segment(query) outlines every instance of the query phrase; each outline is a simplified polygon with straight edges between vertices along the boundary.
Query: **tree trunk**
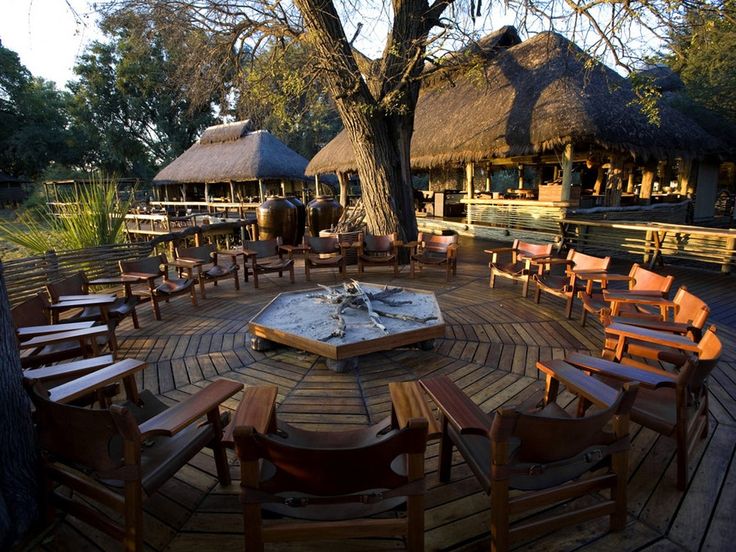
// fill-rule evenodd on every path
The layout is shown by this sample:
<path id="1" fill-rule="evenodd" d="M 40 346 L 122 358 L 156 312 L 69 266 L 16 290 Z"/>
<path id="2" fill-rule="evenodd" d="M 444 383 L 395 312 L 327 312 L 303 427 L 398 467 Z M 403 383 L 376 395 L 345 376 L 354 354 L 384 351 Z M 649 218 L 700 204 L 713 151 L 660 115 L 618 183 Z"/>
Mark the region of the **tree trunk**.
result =
<path id="1" fill-rule="evenodd" d="M 8 297 L 4 279 L 2 261 L 0 264 L 0 369 L 0 549 L 8 549 L 13 542 L 26 531 L 37 517 L 38 511 L 38 498 L 37 453 L 34 440 L 30 406 L 28 396 L 23 388 L 20 358 L 12 322 Z"/>

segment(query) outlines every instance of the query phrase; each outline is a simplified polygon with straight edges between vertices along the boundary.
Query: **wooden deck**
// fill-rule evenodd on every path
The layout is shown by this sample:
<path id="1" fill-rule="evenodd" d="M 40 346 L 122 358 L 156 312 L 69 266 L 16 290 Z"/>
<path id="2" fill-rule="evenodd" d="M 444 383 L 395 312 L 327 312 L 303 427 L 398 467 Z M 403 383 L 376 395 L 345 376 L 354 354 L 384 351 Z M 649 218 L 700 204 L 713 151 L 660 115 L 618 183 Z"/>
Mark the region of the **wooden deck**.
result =
<path id="1" fill-rule="evenodd" d="M 362 280 L 435 291 L 448 326 L 444 339 L 438 340 L 435 351 L 399 350 L 362 357 L 357 372 L 337 374 L 328 370 L 320 357 L 286 348 L 262 355 L 248 348 L 247 322 L 263 305 L 281 291 L 309 287 L 299 266 L 296 285 L 275 276 L 261 278 L 261 290 L 245 284 L 238 293 L 226 280 L 211 288 L 195 310 L 184 296 L 162 306 L 163 322 L 154 321 L 147 305 L 140 306 L 141 330 L 134 330 L 127 320 L 118 332 L 122 355 L 149 361 L 140 383 L 174 404 L 215 377 L 228 377 L 249 384 L 278 384 L 280 418 L 311 428 L 347 428 L 377 422 L 390 411 L 387 383 L 446 373 L 486 410 L 522 400 L 541 386 L 534 363 L 539 359 L 563 357 L 567 350 L 600 352 L 603 334 L 597 321 L 581 328 L 578 303 L 572 321 L 564 320 L 560 301 L 544 296 L 540 305 L 520 297 L 520 287 L 501 279 L 494 291 L 488 288 L 487 256 L 481 253 L 490 243 L 466 240 L 462 243 L 457 277 L 446 285 L 443 271 L 426 270 L 415 280 L 409 280 L 406 266 L 397 280 L 380 267 L 367 273 Z M 736 307 L 733 277 L 692 269 L 665 267 L 666 272 L 676 274 L 676 286 L 684 284 L 708 301 L 726 350 L 711 380 L 711 431 L 697 448 L 686 493 L 678 492 L 675 485 L 674 441 L 635 426 L 630 464 L 628 524 L 623 533 L 607 534 L 605 520 L 554 533 L 517 548 L 527 550 L 726 550 L 736 538 L 736 463 L 734 457 L 736 442 Z M 226 489 L 216 483 L 213 460 L 203 451 L 147 503 L 145 537 L 149 550 L 196 551 L 243 549 L 243 541 L 237 481 Z M 489 501 L 458 456 L 452 484 L 440 485 L 436 476 L 437 444 L 432 443 L 427 452 L 426 550 L 488 550 L 489 541 L 487 526 Z M 119 546 L 109 538 L 68 516 L 33 549 L 51 550 L 116 550 Z M 342 542 L 335 550 L 403 549 L 401 539 Z M 315 271 L 313 281 L 326 284 L 339 281 L 335 272 Z M 322 544 L 294 545 L 297 550 L 319 550 Z M 225 405 L 235 409 L 237 399 Z M 239 472 L 233 457 L 233 475 Z"/>

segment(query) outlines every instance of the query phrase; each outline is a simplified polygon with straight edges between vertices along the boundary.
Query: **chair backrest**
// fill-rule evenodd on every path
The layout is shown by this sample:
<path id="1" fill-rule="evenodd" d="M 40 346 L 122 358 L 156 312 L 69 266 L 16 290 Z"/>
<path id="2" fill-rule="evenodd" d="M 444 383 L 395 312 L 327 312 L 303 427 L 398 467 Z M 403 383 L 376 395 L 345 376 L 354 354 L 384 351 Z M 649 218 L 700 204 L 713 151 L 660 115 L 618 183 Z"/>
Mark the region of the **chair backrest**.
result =
<path id="1" fill-rule="evenodd" d="M 340 252 L 340 243 L 338 238 L 333 236 L 331 237 L 319 237 L 311 236 L 307 238 L 307 243 L 312 253 L 321 254 L 330 254 Z"/>
<path id="2" fill-rule="evenodd" d="M 619 439 L 615 433 L 606 430 L 606 426 L 615 415 L 628 415 L 634 402 L 637 386 L 627 384 L 620 392 L 615 402 L 608 408 L 599 410 L 580 418 L 551 415 L 544 409 L 531 413 L 521 411 L 515 408 L 501 408 L 497 410 L 490 431 L 491 440 L 495 443 L 514 443 L 518 445 L 514 449 L 511 463 L 536 464 L 549 464 L 570 459 L 592 447 L 607 447 Z M 569 472 L 563 469 L 557 473 L 553 470 L 536 480 L 531 476 L 523 488 L 543 488 L 561 483 L 570 479 Z M 591 469 L 592 465 L 586 468 L 583 465 L 583 472 Z"/>
<path id="3" fill-rule="evenodd" d="M 39 382 L 25 382 L 34 406 L 40 446 L 55 458 L 65 463 L 91 470 L 104 477 L 119 479 L 132 479 L 125 475 L 123 468 L 125 464 L 122 454 L 124 440 L 140 444 L 140 433 L 136 420 L 130 412 L 123 407 L 114 405 L 107 409 L 92 409 L 57 403 L 49 400 L 47 390 Z"/>
<path id="4" fill-rule="evenodd" d="M 599 270 L 604 271 L 608 269 L 611 261 L 611 257 L 604 257 L 604 258 L 588 255 L 575 250 L 576 249 L 570 249 L 567 258 L 573 261 L 575 270 L 581 270 L 594 271 Z"/>
<path id="5" fill-rule="evenodd" d="M 647 291 L 659 291 L 666 297 L 669 293 L 674 280 L 674 276 L 670 275 L 664 276 L 641 267 L 638 263 L 634 263 L 630 270 L 629 276 L 634 277 L 634 281 L 630 286 L 630 290 Z"/>
<path id="6" fill-rule="evenodd" d="M 48 284 L 46 288 L 52 303 L 56 303 L 59 301 L 59 297 L 65 295 L 81 295 L 86 293 L 86 278 L 83 272 L 80 271 L 73 275 L 61 280 Z"/>
<path id="7" fill-rule="evenodd" d="M 168 264 L 165 254 L 161 254 L 138 259 L 126 261 L 120 260 L 119 264 L 121 272 L 126 273 L 135 272 L 161 275 L 165 274 L 162 265 Z"/>
<path id="8" fill-rule="evenodd" d="M 525 257 L 530 257 L 542 255 L 552 256 L 552 244 L 537 244 L 526 242 L 517 239 L 514 240 L 512 248 L 515 250 L 517 255 L 521 255 Z"/>
<path id="9" fill-rule="evenodd" d="M 258 258 L 272 257 L 278 255 L 279 248 L 283 243 L 282 238 L 278 237 L 273 239 L 259 240 L 248 240 L 244 242 L 244 248 L 255 252 Z"/>
<path id="10" fill-rule="evenodd" d="M 268 493 L 297 492 L 325 497 L 351 494 L 366 490 L 396 488 L 408 482 L 407 473 L 399 473 L 392 468 L 392 462 L 402 454 L 423 453 L 426 448 L 427 420 L 410 420 L 407 427 L 380 435 L 380 427 L 376 426 L 352 431 L 327 432 L 298 430 L 280 422 L 279 429 L 286 432 L 287 438 L 276 435 L 259 433 L 251 427 L 237 427 L 234 433 L 236 448 L 242 463 L 266 459 L 274 468 L 276 472 L 260 485 L 260 489 Z"/>
<path id="11" fill-rule="evenodd" d="M 363 235 L 364 248 L 366 253 L 388 253 L 392 252 L 396 238 L 396 233 L 374 236 L 367 233 Z"/>
<path id="12" fill-rule="evenodd" d="M 458 240 L 457 234 L 446 236 L 433 234 L 429 233 L 419 232 L 418 237 L 418 242 L 422 243 L 425 251 L 436 253 L 446 253 L 450 245 L 457 244 Z"/>
<path id="13" fill-rule="evenodd" d="M 678 381 L 694 389 L 700 388 L 708 377 L 717 364 L 720 358 L 722 350 L 722 344 L 720 340 L 716 335 L 716 326 L 710 326 L 698 343 L 698 352 L 697 359 L 691 357 L 680 369 Z"/>
<path id="14" fill-rule="evenodd" d="M 674 317 L 674 321 L 678 323 L 686 323 L 698 329 L 702 329 L 704 327 L 709 315 L 710 310 L 706 303 L 695 295 L 689 292 L 685 286 L 681 286 L 676 293 L 673 300 L 677 307 Z"/>
<path id="15" fill-rule="evenodd" d="M 48 325 L 50 321 L 48 310 L 48 300 L 44 294 L 40 293 L 14 306 L 11 311 L 11 316 L 16 329 L 26 327 L 33 326 Z"/>
<path id="16" fill-rule="evenodd" d="M 177 257 L 193 258 L 205 263 L 209 263 L 213 262 L 213 253 L 215 253 L 216 249 L 214 244 L 206 244 L 201 246 L 176 248 L 176 253 Z"/>

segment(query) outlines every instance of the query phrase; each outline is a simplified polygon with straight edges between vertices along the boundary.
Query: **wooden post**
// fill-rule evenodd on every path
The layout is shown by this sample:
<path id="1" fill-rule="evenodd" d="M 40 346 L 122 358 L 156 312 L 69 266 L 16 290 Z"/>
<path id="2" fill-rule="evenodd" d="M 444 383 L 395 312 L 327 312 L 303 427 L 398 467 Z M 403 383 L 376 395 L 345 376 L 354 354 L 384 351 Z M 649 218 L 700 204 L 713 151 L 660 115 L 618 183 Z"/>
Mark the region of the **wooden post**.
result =
<path id="1" fill-rule="evenodd" d="M 488 162 L 486 171 L 485 188 L 485 192 L 491 192 L 492 188 L 492 163 Z"/>
<path id="2" fill-rule="evenodd" d="M 262 179 L 258 179 L 259 198 L 261 203 L 265 202 L 264 201 L 264 192 Z"/>
<path id="3" fill-rule="evenodd" d="M 562 180 L 561 201 L 569 201 L 571 192 L 572 180 L 573 144 L 568 142 L 565 146 L 562 158 Z"/>
<path id="4" fill-rule="evenodd" d="M 230 201 L 231 203 L 235 203 L 236 202 L 235 197 L 234 184 L 232 180 L 229 181 L 230 195 Z"/>
<path id="5" fill-rule="evenodd" d="M 204 197 L 206 205 L 207 210 L 208 214 L 212 212 L 210 203 L 209 198 L 209 186 L 207 182 L 205 182 L 204 185 Z"/>
<path id="6" fill-rule="evenodd" d="M 651 162 L 644 165 L 642 176 L 642 181 L 639 198 L 645 200 L 648 205 L 651 201 L 651 196 L 653 184 L 656 174 L 656 163 Z"/>
<path id="7" fill-rule="evenodd" d="M 691 187 L 692 172 L 693 166 L 693 159 L 684 156 L 679 164 L 678 179 L 679 184 L 677 192 L 683 195 L 687 195 L 688 191 Z"/>
<path id="8" fill-rule="evenodd" d="M 518 172 L 518 189 L 523 189 L 524 177 L 524 165 L 520 163 L 517 168 Z"/>
<path id="9" fill-rule="evenodd" d="M 281 195 L 285 197 L 286 195 L 286 189 L 285 185 L 284 180 L 281 180 L 280 183 Z"/>
<path id="10" fill-rule="evenodd" d="M 340 196 L 339 201 L 342 206 L 346 209 L 348 205 L 348 178 L 346 173 L 342 172 L 336 172 L 337 176 L 339 185 Z"/>
<path id="11" fill-rule="evenodd" d="M 719 167 L 717 163 L 700 162 L 698 167 L 694 211 L 694 221 L 696 222 L 712 220 L 715 213 L 715 203 L 717 195 Z"/>
<path id="12" fill-rule="evenodd" d="M 627 173 L 628 177 L 627 176 L 626 194 L 632 194 L 634 190 L 634 179 L 635 167 L 632 166 L 627 169 Z"/>
<path id="13" fill-rule="evenodd" d="M 314 178 L 315 186 L 315 197 L 316 197 L 320 195 L 319 188 L 319 175 L 317 174 L 316 173 Z"/>
<path id="14" fill-rule="evenodd" d="M 623 159 L 621 155 L 615 154 L 611 159 L 609 174 L 606 190 L 605 205 L 615 207 L 620 206 L 623 183 L 622 173 L 623 171 Z"/>
<path id="15" fill-rule="evenodd" d="M 467 162 L 465 169 L 465 179 L 467 198 L 469 201 L 466 207 L 467 219 L 467 224 L 472 224 L 472 206 L 471 202 L 474 196 L 474 164 L 471 162 Z"/>
<path id="16" fill-rule="evenodd" d="M 597 174 L 596 179 L 594 186 L 594 191 L 593 189 L 595 195 L 600 195 L 603 188 L 603 183 L 605 176 L 605 172 L 603 166 L 599 165 L 597 170 Z"/>

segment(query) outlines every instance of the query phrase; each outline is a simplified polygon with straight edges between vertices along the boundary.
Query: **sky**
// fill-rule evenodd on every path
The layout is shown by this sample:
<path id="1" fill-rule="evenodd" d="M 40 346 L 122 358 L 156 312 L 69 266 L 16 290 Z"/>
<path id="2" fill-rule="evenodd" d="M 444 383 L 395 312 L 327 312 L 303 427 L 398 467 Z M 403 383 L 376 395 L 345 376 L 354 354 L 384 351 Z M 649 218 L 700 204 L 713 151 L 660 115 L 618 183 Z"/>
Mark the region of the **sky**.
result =
<path id="1" fill-rule="evenodd" d="M 33 76 L 56 82 L 58 88 L 63 88 L 66 82 L 74 79 L 73 68 L 77 56 L 83 52 L 86 45 L 92 40 L 102 38 L 95 24 L 95 16 L 91 9 L 87 0 L 0 0 L 0 39 L 4 47 L 14 51 L 19 55 L 21 63 L 30 71 Z M 70 7 L 77 13 L 77 18 Z"/>

